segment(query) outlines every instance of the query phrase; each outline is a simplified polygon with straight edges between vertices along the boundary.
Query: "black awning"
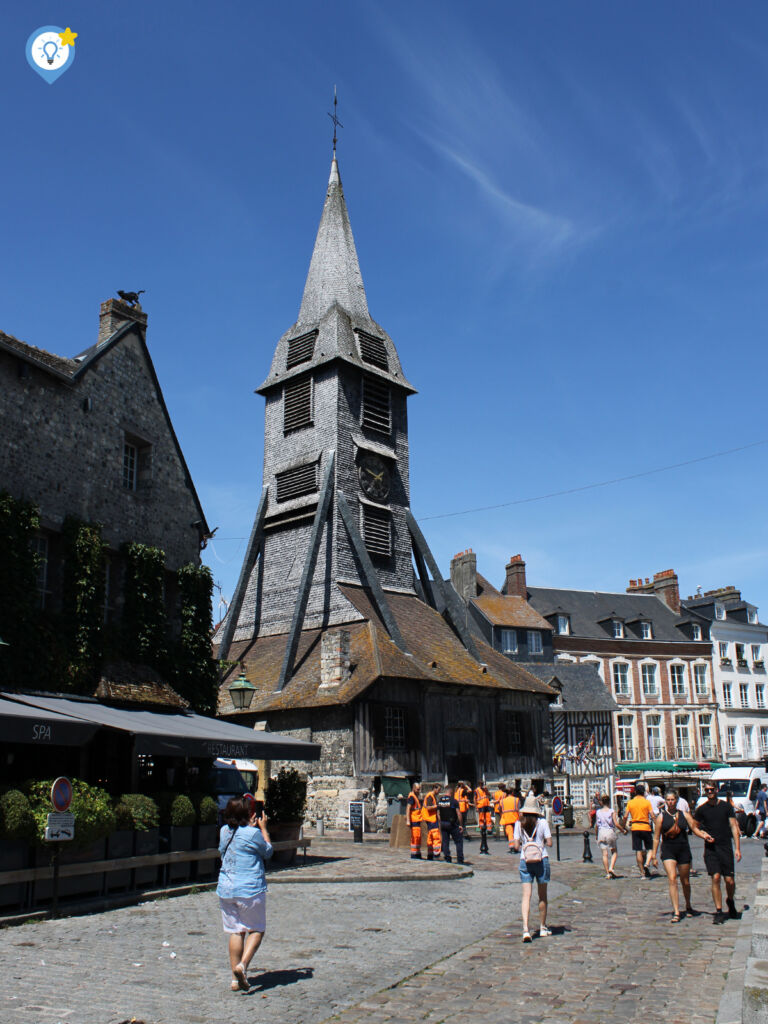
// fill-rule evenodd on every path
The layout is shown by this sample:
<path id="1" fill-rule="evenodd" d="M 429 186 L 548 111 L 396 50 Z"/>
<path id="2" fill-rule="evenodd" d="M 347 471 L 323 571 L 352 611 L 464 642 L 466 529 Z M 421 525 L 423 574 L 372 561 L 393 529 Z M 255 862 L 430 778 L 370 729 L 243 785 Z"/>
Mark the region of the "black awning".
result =
<path id="1" fill-rule="evenodd" d="M 89 700 L 74 700 L 53 696 L 18 694 L 1 694 L 19 706 L 51 713 L 58 717 L 68 716 L 90 726 L 94 732 L 98 727 L 129 732 L 135 739 L 136 753 L 153 755 L 263 759 L 318 760 L 320 756 L 320 745 L 274 733 L 258 731 L 216 719 L 189 713 L 165 713 L 115 708 Z"/>
<path id="2" fill-rule="evenodd" d="M 30 744 L 41 747 L 60 746 L 80 746 L 90 740 L 98 729 L 98 725 L 84 720 L 51 710 L 26 705 L 9 700 L 0 699 L 0 741 L 8 743 L 19 743 Z"/>

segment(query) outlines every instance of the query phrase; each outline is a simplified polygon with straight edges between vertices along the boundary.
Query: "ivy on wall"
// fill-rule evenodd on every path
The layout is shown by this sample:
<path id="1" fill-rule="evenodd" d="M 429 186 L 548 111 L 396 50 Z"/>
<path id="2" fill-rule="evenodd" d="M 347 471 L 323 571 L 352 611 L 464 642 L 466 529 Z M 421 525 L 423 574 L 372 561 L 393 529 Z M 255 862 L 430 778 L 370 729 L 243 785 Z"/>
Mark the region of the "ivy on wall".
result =
<path id="1" fill-rule="evenodd" d="M 137 542 L 130 542 L 120 547 L 126 563 L 124 579 L 124 605 L 122 621 L 122 642 L 123 654 L 127 661 L 144 664 L 160 669 L 164 667 L 168 621 L 166 611 L 164 590 L 165 556 L 161 549 Z"/>
<path id="2" fill-rule="evenodd" d="M 212 599 L 213 581 L 210 569 L 206 566 L 198 566 L 190 563 L 178 569 L 177 580 L 180 602 L 181 629 L 175 647 L 173 662 L 169 672 L 169 680 L 177 691 L 189 701 L 197 712 L 214 714 L 217 706 L 218 686 L 217 666 L 212 657 L 210 632 L 212 617 Z"/>
<path id="3" fill-rule="evenodd" d="M 101 525 L 84 522 L 69 516 L 64 522 L 62 534 L 63 551 L 62 605 L 61 626 L 68 657 L 67 673 L 71 688 L 77 692 L 91 693 L 97 681 L 97 670 L 101 661 L 104 618 L 105 584 L 105 560 L 106 546 L 102 539 Z"/>

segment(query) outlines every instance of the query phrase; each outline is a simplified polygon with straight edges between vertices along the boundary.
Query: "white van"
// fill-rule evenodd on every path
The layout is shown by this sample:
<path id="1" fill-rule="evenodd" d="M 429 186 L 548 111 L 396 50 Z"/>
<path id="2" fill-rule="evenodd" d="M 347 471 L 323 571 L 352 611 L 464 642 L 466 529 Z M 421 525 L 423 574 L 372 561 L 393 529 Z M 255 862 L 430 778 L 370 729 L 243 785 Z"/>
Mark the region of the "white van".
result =
<path id="1" fill-rule="evenodd" d="M 231 760 L 218 758 L 214 761 L 211 779 L 211 784 L 220 812 L 225 808 L 228 801 L 231 797 L 241 796 L 247 792 L 253 793 L 256 789 L 258 778 L 258 768 L 253 762 L 245 760 Z"/>
<path id="2" fill-rule="evenodd" d="M 732 794 L 735 807 L 742 809 L 746 816 L 746 836 L 752 836 L 757 828 L 756 796 L 763 784 L 768 784 L 768 771 L 765 767 L 759 768 L 745 766 L 718 769 L 713 772 L 710 780 L 718 785 L 718 799 L 725 799 L 728 791 Z M 697 806 L 704 802 L 706 798 L 702 797 L 698 802 Z"/>

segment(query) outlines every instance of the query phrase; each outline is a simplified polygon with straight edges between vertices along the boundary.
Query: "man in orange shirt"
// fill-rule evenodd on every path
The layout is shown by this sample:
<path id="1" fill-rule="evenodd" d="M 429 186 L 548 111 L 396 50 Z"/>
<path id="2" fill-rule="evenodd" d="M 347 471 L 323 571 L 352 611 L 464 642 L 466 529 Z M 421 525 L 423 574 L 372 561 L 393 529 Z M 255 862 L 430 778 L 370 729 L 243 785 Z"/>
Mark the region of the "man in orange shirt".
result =
<path id="1" fill-rule="evenodd" d="M 468 811 L 471 804 L 470 797 L 471 791 L 467 783 L 460 781 L 455 790 L 455 799 L 459 802 L 460 816 L 460 824 L 462 835 L 468 842 L 470 838 L 466 828 Z"/>
<path id="2" fill-rule="evenodd" d="M 636 860 L 641 877 L 651 877 L 648 865 L 651 859 L 653 844 L 653 830 L 654 822 L 652 805 L 645 795 L 645 787 L 643 783 L 636 783 L 635 788 L 635 796 L 628 802 L 623 822 L 625 829 L 629 821 L 632 837 L 632 847 L 636 854 Z"/>
<path id="3" fill-rule="evenodd" d="M 441 833 L 437 802 L 438 795 L 442 787 L 439 782 L 432 784 L 429 792 L 425 795 L 422 810 L 422 821 L 426 824 L 427 832 L 427 860 L 439 859 L 441 851 Z"/>
<path id="4" fill-rule="evenodd" d="M 479 826 L 480 830 L 481 840 L 480 854 L 490 854 L 487 839 L 488 834 L 492 829 L 491 806 L 491 799 L 489 791 L 485 784 L 481 784 L 477 786 L 474 794 Z"/>
<path id="5" fill-rule="evenodd" d="M 420 782 L 414 782 L 407 801 L 406 812 L 406 822 L 410 832 L 410 849 L 411 859 L 422 859 L 421 850 L 421 824 L 422 818 L 421 791 Z"/>
<path id="6" fill-rule="evenodd" d="M 501 809 L 501 803 L 505 795 L 505 788 L 504 784 L 500 782 L 493 794 L 493 803 L 494 827 L 498 822 L 499 826 L 497 838 L 501 838 L 503 833 L 500 823 Z"/>
<path id="7" fill-rule="evenodd" d="M 514 792 L 510 784 L 505 787 L 505 795 L 501 804 L 501 817 L 500 821 L 502 829 L 506 835 L 509 847 L 509 851 L 512 855 L 516 852 L 514 846 L 514 829 L 516 824 L 520 818 L 520 799 Z"/>

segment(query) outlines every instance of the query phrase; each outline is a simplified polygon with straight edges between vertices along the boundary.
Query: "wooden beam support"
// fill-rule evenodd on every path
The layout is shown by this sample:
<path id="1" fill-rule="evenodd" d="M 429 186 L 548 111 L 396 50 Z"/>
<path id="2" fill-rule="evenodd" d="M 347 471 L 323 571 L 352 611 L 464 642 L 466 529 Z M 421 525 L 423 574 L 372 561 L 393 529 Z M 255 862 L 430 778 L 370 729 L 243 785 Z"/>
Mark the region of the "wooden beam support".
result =
<path id="1" fill-rule="evenodd" d="M 293 669 L 313 576 L 324 522 L 327 518 L 333 487 L 333 473 L 335 452 L 331 449 L 326 455 L 326 462 L 318 505 L 311 530 L 309 542 L 293 615 L 276 692 L 281 691 L 289 679 Z"/>
<path id="2" fill-rule="evenodd" d="M 337 504 L 356 556 L 361 566 L 364 579 L 371 591 L 378 611 L 392 640 L 402 652 L 408 654 L 408 649 L 387 601 L 380 583 L 374 566 L 345 497 L 340 491 L 337 496 Z"/>
<path id="3" fill-rule="evenodd" d="M 263 527 L 267 503 L 268 487 L 264 486 L 262 491 L 245 556 L 232 601 L 226 617 L 218 652 L 218 659 L 221 663 L 227 659 L 252 571 L 263 544 Z"/>
<path id="4" fill-rule="evenodd" d="M 473 638 L 465 623 L 461 608 L 452 587 L 446 585 L 424 536 L 410 509 L 406 509 L 406 520 L 415 550 L 423 558 L 432 574 L 435 585 L 439 593 L 445 608 L 445 614 L 467 650 L 479 664 L 481 659 Z"/>

